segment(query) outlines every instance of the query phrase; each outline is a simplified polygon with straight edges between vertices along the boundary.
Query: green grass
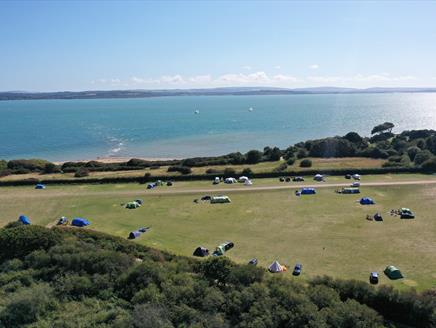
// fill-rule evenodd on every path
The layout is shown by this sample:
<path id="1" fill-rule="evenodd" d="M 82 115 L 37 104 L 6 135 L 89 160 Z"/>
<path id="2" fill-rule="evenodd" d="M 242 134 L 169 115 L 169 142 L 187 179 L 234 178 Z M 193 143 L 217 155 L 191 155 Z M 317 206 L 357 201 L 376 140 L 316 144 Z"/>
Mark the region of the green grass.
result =
<path id="1" fill-rule="evenodd" d="M 196 246 L 203 245 L 211 250 L 221 242 L 228 240 L 235 242 L 235 248 L 228 252 L 228 257 L 243 264 L 253 257 L 258 257 L 260 266 L 266 266 L 276 259 L 289 267 L 300 261 L 303 265 L 303 275 L 299 279 L 311 276 L 326 274 L 334 277 L 359 279 L 367 281 L 370 271 L 378 271 L 381 275 L 381 283 L 403 288 L 414 287 L 420 290 L 434 287 L 436 279 L 436 221 L 434 215 L 436 208 L 436 185 L 413 185 L 374 187 L 362 187 L 362 195 L 339 195 L 334 193 L 334 188 L 318 188 L 318 195 L 295 197 L 291 190 L 240 192 L 229 192 L 232 204 L 195 204 L 192 200 L 202 194 L 156 195 L 159 190 L 193 190 L 200 188 L 213 188 L 209 181 L 175 183 L 174 187 L 162 187 L 157 190 L 145 191 L 145 186 L 136 184 L 61 186 L 49 186 L 47 190 L 34 190 L 29 187 L 14 187 L 0 188 L 0 225 L 15 219 L 22 213 L 29 215 L 34 223 L 45 225 L 55 221 L 60 215 L 87 217 L 92 223 L 90 228 L 124 237 L 131 231 L 141 226 L 152 226 L 151 231 L 143 235 L 137 242 L 183 255 L 191 255 Z M 400 175 L 365 176 L 363 181 L 395 181 L 436 179 L 432 176 L 406 174 Z M 416 220 L 403 220 L 386 214 L 391 208 L 410 207 L 417 215 Z M 407 278 L 390 282 L 382 273 L 383 269 L 390 264 L 399 267 Z M 137 197 L 145 200 L 144 206 L 135 210 L 128 210 L 119 205 Z M 361 196 L 372 196 L 378 203 L 374 206 L 361 206 L 355 201 Z M 366 214 L 373 214 L 377 211 L 383 214 L 385 222 L 373 222 L 365 220 Z M 276 179 L 257 179 L 255 185 L 285 185 Z M 332 183 L 349 181 L 339 177 L 332 177 L 327 180 Z M 235 186 L 225 186 L 230 190 Z M 315 184 L 312 180 L 306 184 Z"/>

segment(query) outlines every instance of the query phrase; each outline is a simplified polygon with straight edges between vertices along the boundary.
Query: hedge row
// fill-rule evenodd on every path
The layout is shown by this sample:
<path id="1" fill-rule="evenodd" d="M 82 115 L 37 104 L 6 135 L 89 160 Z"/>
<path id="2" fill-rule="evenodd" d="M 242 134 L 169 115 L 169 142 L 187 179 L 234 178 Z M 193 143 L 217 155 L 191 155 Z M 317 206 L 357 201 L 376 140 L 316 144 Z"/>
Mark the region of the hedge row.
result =
<path id="1" fill-rule="evenodd" d="M 159 180 L 184 181 L 211 180 L 215 177 L 225 177 L 224 174 L 200 174 L 195 175 L 163 175 L 139 177 L 113 177 L 97 178 L 75 179 L 52 179 L 48 180 L 40 179 L 31 179 L 8 181 L 0 181 L 0 186 L 12 186 L 33 185 L 37 183 L 50 184 L 101 184 L 124 183 L 145 183 Z M 251 178 L 271 178 L 285 176 L 312 176 L 319 173 L 320 174 L 335 176 L 356 173 L 364 175 L 365 174 L 377 174 L 400 173 L 431 173 L 420 168 L 410 167 L 412 168 L 389 167 L 383 168 L 351 169 L 317 170 L 293 171 L 287 172 L 275 172 L 255 173 L 249 174 Z"/>

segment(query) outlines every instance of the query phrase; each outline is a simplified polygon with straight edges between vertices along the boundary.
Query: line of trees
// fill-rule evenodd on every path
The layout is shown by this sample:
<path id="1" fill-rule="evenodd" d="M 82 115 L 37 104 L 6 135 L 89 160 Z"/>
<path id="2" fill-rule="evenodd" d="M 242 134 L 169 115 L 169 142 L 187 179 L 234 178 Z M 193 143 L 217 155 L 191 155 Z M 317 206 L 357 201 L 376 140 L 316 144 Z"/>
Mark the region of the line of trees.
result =
<path id="1" fill-rule="evenodd" d="M 430 291 L 422 294 L 414 292 L 400 292 L 387 288 L 375 288 L 367 284 L 351 281 L 333 280 L 327 277 L 315 279 L 306 284 L 267 274 L 264 269 L 248 265 L 238 265 L 224 257 L 217 257 L 202 261 L 176 256 L 118 238 L 89 230 L 24 226 L 13 222 L 0 231 L 0 327 L 159 327 L 377 327 L 403 325 L 430 327 L 435 324 L 435 293 Z"/>

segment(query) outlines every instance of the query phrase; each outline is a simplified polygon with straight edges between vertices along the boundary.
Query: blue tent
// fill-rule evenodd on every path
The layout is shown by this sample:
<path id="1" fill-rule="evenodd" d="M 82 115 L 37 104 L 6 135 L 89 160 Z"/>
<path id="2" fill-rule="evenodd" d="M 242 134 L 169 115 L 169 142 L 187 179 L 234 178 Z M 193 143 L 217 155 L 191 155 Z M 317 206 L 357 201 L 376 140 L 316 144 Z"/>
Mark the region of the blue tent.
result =
<path id="1" fill-rule="evenodd" d="M 35 189 L 44 189 L 47 187 L 45 185 L 41 184 L 37 184 L 35 187 Z"/>
<path id="2" fill-rule="evenodd" d="M 368 197 L 363 197 L 362 199 L 361 197 L 360 204 L 363 205 L 370 205 L 375 204 L 374 200 Z"/>
<path id="3" fill-rule="evenodd" d="M 315 188 L 302 188 L 301 193 L 303 195 L 312 194 L 316 194 L 316 192 Z"/>
<path id="4" fill-rule="evenodd" d="M 141 232 L 139 231 L 133 231 L 129 233 L 129 235 L 128 239 L 133 239 L 137 238 L 141 236 Z"/>
<path id="5" fill-rule="evenodd" d="M 87 220 L 83 218 L 74 218 L 71 224 L 72 224 L 72 226 L 82 227 L 85 226 L 90 225 L 90 222 Z"/>
<path id="6" fill-rule="evenodd" d="M 30 225 L 31 223 L 30 219 L 26 216 L 24 215 L 20 215 L 18 220 L 22 223 L 26 225 Z"/>

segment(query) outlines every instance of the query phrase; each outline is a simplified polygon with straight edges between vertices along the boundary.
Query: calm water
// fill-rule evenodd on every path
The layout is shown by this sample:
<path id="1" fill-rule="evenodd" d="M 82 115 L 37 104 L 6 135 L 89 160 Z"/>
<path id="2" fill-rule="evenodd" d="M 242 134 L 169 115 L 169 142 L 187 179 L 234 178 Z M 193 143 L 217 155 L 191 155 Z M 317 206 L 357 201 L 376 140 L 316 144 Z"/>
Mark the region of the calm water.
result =
<path id="1" fill-rule="evenodd" d="M 436 128 L 436 94 L 355 94 L 351 95 L 302 95 L 280 96 L 215 96 L 173 97 L 138 99 L 53 100 L 21 101 L 0 101 L 0 158 L 45 158 L 51 160 L 74 160 L 113 156 L 157 157 L 180 157 L 223 154 L 235 151 L 244 152 L 252 148 L 260 149 L 268 145 L 286 146 L 309 139 L 344 134 L 353 130 L 367 136 L 373 126 L 385 121 L 391 121 L 397 125 L 396 131 L 407 129 Z M 196 109 L 200 114 L 193 114 Z"/>

